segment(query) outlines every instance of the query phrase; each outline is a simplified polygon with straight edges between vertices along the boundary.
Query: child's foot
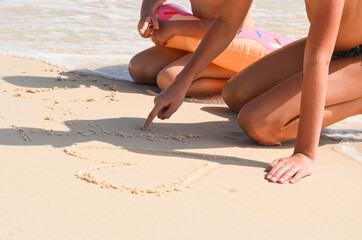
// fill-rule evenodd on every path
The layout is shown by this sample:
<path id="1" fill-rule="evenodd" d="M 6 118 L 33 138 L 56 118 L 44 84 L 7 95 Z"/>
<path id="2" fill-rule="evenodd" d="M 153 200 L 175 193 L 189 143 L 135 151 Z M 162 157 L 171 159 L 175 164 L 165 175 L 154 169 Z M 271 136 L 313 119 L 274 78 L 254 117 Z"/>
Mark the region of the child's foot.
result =
<path id="1" fill-rule="evenodd" d="M 266 177 L 270 182 L 277 182 L 282 184 L 288 181 L 291 183 L 296 183 L 304 177 L 309 175 L 313 172 L 314 168 L 314 160 L 300 153 L 296 153 L 290 157 L 278 159 L 274 160 L 269 166 L 269 172 Z"/>

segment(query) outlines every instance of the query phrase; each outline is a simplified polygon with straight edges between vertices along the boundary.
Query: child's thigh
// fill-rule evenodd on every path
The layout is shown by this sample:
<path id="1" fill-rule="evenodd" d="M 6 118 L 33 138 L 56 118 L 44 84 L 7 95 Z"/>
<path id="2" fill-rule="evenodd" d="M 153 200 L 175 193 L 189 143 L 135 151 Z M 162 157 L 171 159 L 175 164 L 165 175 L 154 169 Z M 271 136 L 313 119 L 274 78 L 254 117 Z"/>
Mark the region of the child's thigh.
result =
<path id="1" fill-rule="evenodd" d="M 300 115 L 301 94 L 303 82 L 303 71 L 286 80 L 259 96 L 250 101 L 241 111 L 250 111 L 243 116 L 250 115 L 251 111 L 258 113 L 258 118 L 263 119 L 267 119 L 272 122 L 277 122 L 281 123 L 277 127 L 281 128 L 292 119 Z M 362 97 L 362 85 L 361 83 L 362 69 L 361 65 L 362 61 L 362 57 L 349 57 L 332 61 L 330 64 L 325 107 L 333 106 L 358 99 Z M 343 107 L 339 110 L 343 111 Z"/>
<path id="2" fill-rule="evenodd" d="M 272 88 L 281 82 L 302 71 L 303 67 L 304 51 L 306 40 L 305 38 L 294 42 L 269 54 L 246 68 L 237 74 L 225 84 L 223 91 L 223 96 L 226 103 L 233 109 L 237 110 L 241 108 L 244 104 Z"/>
<path id="3" fill-rule="evenodd" d="M 227 79 L 228 79 L 235 75 L 235 72 L 231 70 L 223 68 L 219 66 L 212 63 L 210 63 L 195 79 L 204 78 Z M 165 67 L 164 67 L 160 73 L 160 75 L 166 75 L 169 77 L 176 77 L 183 69 L 187 64 L 192 57 L 194 53 L 189 53 L 174 61 Z"/>
<path id="4" fill-rule="evenodd" d="M 330 66 L 328 80 L 326 102 L 326 106 L 337 104 L 344 102 L 353 100 L 362 97 L 362 56 L 357 56 L 353 57 L 346 57 L 331 61 Z"/>
<path id="5" fill-rule="evenodd" d="M 149 65 L 154 66 L 157 68 L 162 68 L 173 62 L 179 58 L 189 53 L 189 52 L 182 50 L 176 49 L 157 46 L 156 46 L 149 48 L 137 54 L 135 57 L 137 56 L 137 61 L 138 61 L 144 65 Z"/>
<path id="6" fill-rule="evenodd" d="M 131 75 L 135 81 L 144 81 L 148 79 L 155 81 L 158 74 L 163 68 L 173 62 L 189 53 L 186 51 L 175 49 L 156 46 L 145 50 L 139 53 L 132 58 L 129 64 L 129 71 Z"/>

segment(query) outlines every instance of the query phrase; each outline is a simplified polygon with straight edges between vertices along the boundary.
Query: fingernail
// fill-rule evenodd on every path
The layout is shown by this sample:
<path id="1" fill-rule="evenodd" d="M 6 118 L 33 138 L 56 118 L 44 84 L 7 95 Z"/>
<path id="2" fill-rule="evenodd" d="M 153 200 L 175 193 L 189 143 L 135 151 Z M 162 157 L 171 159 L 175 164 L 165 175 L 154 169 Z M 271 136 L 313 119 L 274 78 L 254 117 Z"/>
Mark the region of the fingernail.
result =
<path id="1" fill-rule="evenodd" d="M 294 183 L 295 181 L 293 178 L 290 182 L 290 183 Z"/>
<path id="2" fill-rule="evenodd" d="M 276 180 L 276 178 L 274 177 L 270 179 L 271 181 L 275 182 Z"/>
<path id="3" fill-rule="evenodd" d="M 284 179 L 279 179 L 279 182 L 284 183 Z"/>
<path id="4" fill-rule="evenodd" d="M 267 175 L 266 178 L 269 179 L 273 176 L 271 175 Z"/>

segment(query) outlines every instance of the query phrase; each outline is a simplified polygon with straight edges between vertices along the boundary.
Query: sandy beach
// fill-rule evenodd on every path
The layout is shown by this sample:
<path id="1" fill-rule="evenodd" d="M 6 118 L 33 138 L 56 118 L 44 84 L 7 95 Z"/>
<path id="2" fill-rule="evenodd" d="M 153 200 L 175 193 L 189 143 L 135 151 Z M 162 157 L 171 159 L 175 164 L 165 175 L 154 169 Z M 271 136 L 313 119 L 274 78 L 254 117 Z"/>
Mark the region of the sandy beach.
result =
<path id="1" fill-rule="evenodd" d="M 59 68 L 37 61 L 7 56 L 0 56 L 0 148 L 1 156 L 0 179 L 0 240 L 26 239 L 196 239 L 361 239 L 362 235 L 362 167 L 360 163 L 332 149 L 337 144 L 322 133 L 319 150 L 319 157 L 314 174 L 295 185 L 287 184 L 283 185 L 270 183 L 265 180 L 265 169 L 273 159 L 289 155 L 293 152 L 294 141 L 284 143 L 280 146 L 266 147 L 255 144 L 238 127 L 235 114 L 221 104 L 186 102 L 172 118 L 166 121 L 155 120 L 149 131 L 143 131 L 141 127 L 148 113 L 152 109 L 154 96 L 150 93 L 159 91 L 155 87 L 138 85 L 125 81 L 115 81 Z M 340 124 L 348 130 L 351 126 Z"/>

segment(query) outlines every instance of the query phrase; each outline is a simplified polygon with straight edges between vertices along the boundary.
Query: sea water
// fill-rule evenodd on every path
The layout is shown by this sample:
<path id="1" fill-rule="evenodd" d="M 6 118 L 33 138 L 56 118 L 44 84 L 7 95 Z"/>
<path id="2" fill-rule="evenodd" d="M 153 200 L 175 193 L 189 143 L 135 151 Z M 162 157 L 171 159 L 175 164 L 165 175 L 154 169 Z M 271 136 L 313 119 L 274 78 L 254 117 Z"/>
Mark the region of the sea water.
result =
<path id="1" fill-rule="evenodd" d="M 140 37 L 136 28 L 139 18 L 141 0 L 42 0 L 0 0 L 0 54 L 17 56 L 41 60 L 54 65 L 72 69 L 87 69 L 108 77 L 112 77 L 116 79 L 131 80 L 127 70 L 127 65 L 131 57 L 140 51 L 153 45 L 152 41 Z M 303 0 L 284 1 L 280 0 L 256 0 L 253 5 L 254 18 L 259 28 L 283 35 L 292 39 L 297 39 L 306 35 L 308 27 Z M 187 0 L 174 0 L 169 2 L 189 5 Z"/>
<path id="2" fill-rule="evenodd" d="M 131 57 L 137 53 L 153 45 L 152 41 L 140 37 L 136 28 L 139 18 L 139 12 L 142 1 L 130 0 L 24 0 L 0 0 L 0 54 L 36 59 L 61 67 L 86 71 L 113 79 L 132 81 L 127 70 L 127 65 Z M 307 19 L 303 0 L 254 0 L 252 7 L 253 17 L 257 27 L 295 40 L 306 36 L 309 25 Z M 348 121 L 356 122 L 357 129 L 345 134 L 331 130 L 326 132 L 329 136 L 342 135 L 343 142 L 335 149 L 361 161 L 361 149 L 362 115 L 351 117 Z M 172 0 L 171 2 L 189 6 L 188 1 Z M 343 147 L 347 143 L 351 145 Z M 354 149 L 354 152 L 347 149 Z"/>

